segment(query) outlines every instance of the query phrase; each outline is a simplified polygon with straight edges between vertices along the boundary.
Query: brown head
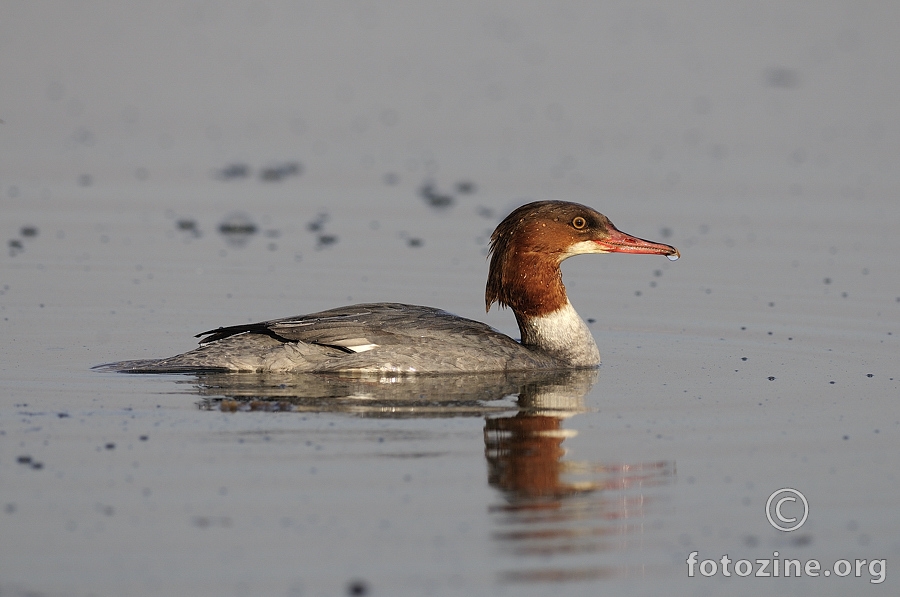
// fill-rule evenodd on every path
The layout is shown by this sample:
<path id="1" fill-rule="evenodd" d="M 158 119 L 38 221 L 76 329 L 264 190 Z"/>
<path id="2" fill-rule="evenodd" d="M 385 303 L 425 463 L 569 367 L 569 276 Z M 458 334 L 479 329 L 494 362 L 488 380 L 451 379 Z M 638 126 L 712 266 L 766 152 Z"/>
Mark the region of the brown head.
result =
<path id="1" fill-rule="evenodd" d="M 537 317 L 551 313 L 566 305 L 568 301 L 561 278 L 560 263 L 567 258 L 579 254 L 616 252 L 666 255 L 671 259 L 678 258 L 679 252 L 674 247 L 641 239 L 621 232 L 602 214 L 584 205 L 559 201 L 542 201 L 526 204 L 516 209 L 500 223 L 492 234 L 490 247 L 491 259 L 485 297 L 487 310 L 494 302 L 512 309 L 518 317 Z"/>

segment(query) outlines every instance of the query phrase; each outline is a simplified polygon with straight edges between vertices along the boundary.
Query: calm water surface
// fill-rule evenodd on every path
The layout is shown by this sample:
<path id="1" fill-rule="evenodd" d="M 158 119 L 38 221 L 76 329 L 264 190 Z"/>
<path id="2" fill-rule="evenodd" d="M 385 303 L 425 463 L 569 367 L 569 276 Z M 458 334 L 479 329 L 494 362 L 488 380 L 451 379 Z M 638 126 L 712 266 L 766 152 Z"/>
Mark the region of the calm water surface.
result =
<path id="1" fill-rule="evenodd" d="M 0 597 L 454 595 L 900 595 L 900 268 L 898 4 L 887 2 L 746 2 L 312 3 L 228 0 L 211 3 L 4 2 L 0 35 Z M 682 259 L 630 255 L 582 256 L 562 266 L 570 299 L 595 334 L 604 362 L 597 372 L 583 375 L 351 380 L 331 377 L 123 375 L 91 371 L 98 363 L 175 355 L 197 346 L 193 334 L 216 327 L 302 314 L 353 303 L 391 301 L 437 306 L 517 335 L 511 312 L 483 307 L 488 237 L 499 219 L 524 202 L 545 199 L 577 200 L 604 212 L 622 231 L 679 247 Z M 756 577 L 757 560 L 774 560 L 780 577 Z M 791 532 L 775 529 L 779 514 L 806 522 Z M 803 578 L 783 577 L 795 560 Z"/>
<path id="2" fill-rule="evenodd" d="M 896 490 L 900 426 L 896 410 L 900 308 L 893 287 L 900 271 L 883 249 L 898 242 L 876 225 L 864 236 L 871 213 L 847 209 L 816 221 L 825 230 L 839 221 L 853 240 L 823 240 L 817 231 L 791 230 L 790 220 L 761 227 L 723 215 L 704 219 L 702 210 L 650 218 L 624 213 L 638 224 L 622 228 L 652 239 L 664 227 L 685 257 L 677 262 L 638 256 L 586 256 L 565 265 L 572 302 L 591 323 L 605 360 L 598 372 L 545 375 L 347 379 L 338 377 L 245 375 L 149 376 L 92 372 L 88 368 L 104 361 L 170 355 L 192 347 L 192 334 L 218 325 L 290 315 L 355 301 L 396 300 L 436 305 L 516 333 L 510 312 L 480 314 L 487 234 L 507 207 L 487 197 L 473 197 L 445 211 L 428 206 L 413 195 L 401 209 L 378 206 L 379 191 L 300 206 L 274 192 L 256 207 L 212 200 L 225 185 L 163 208 L 137 194 L 126 210 L 99 190 L 93 198 L 63 195 L 47 203 L 11 202 L 5 235 L 20 241 L 3 259 L 0 455 L 4 538 L 1 588 L 11 594 L 257 594 L 286 595 L 385 594 L 741 594 L 782 586 L 797 594 L 838 594 L 889 586 L 900 549 Z M 824 562 L 886 559 L 886 575 L 863 565 L 860 578 L 689 578 L 686 560 L 693 551 L 701 560 L 785 558 Z M 810 503 L 808 522 L 796 532 L 779 532 L 765 518 L 766 499 L 782 486 L 799 489 Z M 220 223 L 253 223 L 242 232 L 222 233 Z"/>

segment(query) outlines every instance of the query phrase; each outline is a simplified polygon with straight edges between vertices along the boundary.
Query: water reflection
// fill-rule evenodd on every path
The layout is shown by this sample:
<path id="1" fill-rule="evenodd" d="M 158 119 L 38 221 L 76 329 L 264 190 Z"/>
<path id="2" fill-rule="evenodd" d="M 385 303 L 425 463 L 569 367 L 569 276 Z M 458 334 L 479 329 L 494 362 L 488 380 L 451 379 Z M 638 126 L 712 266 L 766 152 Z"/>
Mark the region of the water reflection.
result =
<path id="1" fill-rule="evenodd" d="M 574 377 L 568 384 L 552 383 L 525 386 L 519 397 L 520 410 L 512 415 L 486 417 L 484 432 L 489 484 L 501 491 L 503 501 L 490 507 L 495 529 L 493 536 L 501 551 L 512 558 L 511 568 L 500 575 L 503 582 L 559 582 L 596 579 L 633 574 L 639 567 L 631 565 L 601 565 L 597 553 L 626 550 L 639 541 L 647 508 L 654 498 L 647 493 L 651 488 L 668 484 L 674 479 L 675 467 L 672 461 L 626 464 L 611 464 L 566 458 L 565 440 L 577 436 L 577 431 L 563 427 L 565 420 L 584 410 L 583 400 L 596 379 Z"/>
<path id="2" fill-rule="evenodd" d="M 425 418 L 484 415 L 499 412 L 515 412 L 519 410 L 517 399 L 531 385 L 549 386 L 570 384 L 570 372 L 514 373 L 493 372 L 467 375 L 381 376 L 352 376 L 309 374 L 249 374 L 215 373 L 199 374 L 182 382 L 192 384 L 203 399 L 199 405 L 203 410 L 242 411 L 278 411 L 346 413 L 360 416 L 392 418 Z M 582 390 L 579 405 L 591 384 Z"/>
<path id="3" fill-rule="evenodd" d="M 566 582 L 645 573 L 641 563 L 630 561 L 636 546 L 642 545 L 649 510 L 676 476 L 673 461 L 614 463 L 567 457 L 565 442 L 579 433 L 563 424 L 586 409 L 584 400 L 598 378 L 595 370 L 582 371 L 497 373 L 409 377 L 355 377 L 285 374 L 242 375 L 210 373 L 186 379 L 201 396 L 200 409 L 231 412 L 260 411 L 325 412 L 384 418 L 484 417 L 484 441 L 489 485 L 497 490 L 497 501 L 487 507 L 493 524 L 492 536 L 502 561 L 509 563 L 499 575 L 501 583 Z"/>

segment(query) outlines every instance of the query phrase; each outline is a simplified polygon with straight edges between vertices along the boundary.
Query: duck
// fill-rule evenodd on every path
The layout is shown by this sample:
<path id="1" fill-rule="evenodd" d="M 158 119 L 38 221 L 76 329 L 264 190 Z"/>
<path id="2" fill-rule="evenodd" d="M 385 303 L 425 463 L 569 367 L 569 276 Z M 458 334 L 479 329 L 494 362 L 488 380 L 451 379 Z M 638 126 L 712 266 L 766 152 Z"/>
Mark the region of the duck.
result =
<path id="1" fill-rule="evenodd" d="M 608 218 L 591 207 L 566 201 L 536 201 L 520 206 L 501 221 L 490 237 L 488 277 L 485 292 L 486 312 L 495 304 L 513 311 L 521 335 L 518 341 L 483 323 L 432 307 L 389 302 L 356 304 L 298 316 L 217 328 L 197 334 L 199 347 L 169 358 L 124 361 L 97 366 L 104 370 L 138 373 L 234 372 L 286 372 L 399 375 L 598 368 L 602 359 L 591 331 L 569 301 L 559 265 L 570 257 L 585 254 L 623 253 L 661 255 L 675 261 L 681 255 L 674 246 L 642 239 L 619 231 Z"/>

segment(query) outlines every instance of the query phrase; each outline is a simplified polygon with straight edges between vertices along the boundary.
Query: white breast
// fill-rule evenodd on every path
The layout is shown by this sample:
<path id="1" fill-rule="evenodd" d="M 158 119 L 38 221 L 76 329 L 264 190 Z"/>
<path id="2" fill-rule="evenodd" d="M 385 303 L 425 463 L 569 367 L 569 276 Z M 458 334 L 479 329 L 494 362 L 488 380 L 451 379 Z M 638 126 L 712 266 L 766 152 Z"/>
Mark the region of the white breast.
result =
<path id="1" fill-rule="evenodd" d="M 573 367 L 587 367 L 600 365 L 599 351 L 591 333 L 586 324 L 577 313 L 572 305 L 568 302 L 558 310 L 544 316 L 529 318 L 522 322 L 523 344 L 536 346 L 567 362 Z"/>

